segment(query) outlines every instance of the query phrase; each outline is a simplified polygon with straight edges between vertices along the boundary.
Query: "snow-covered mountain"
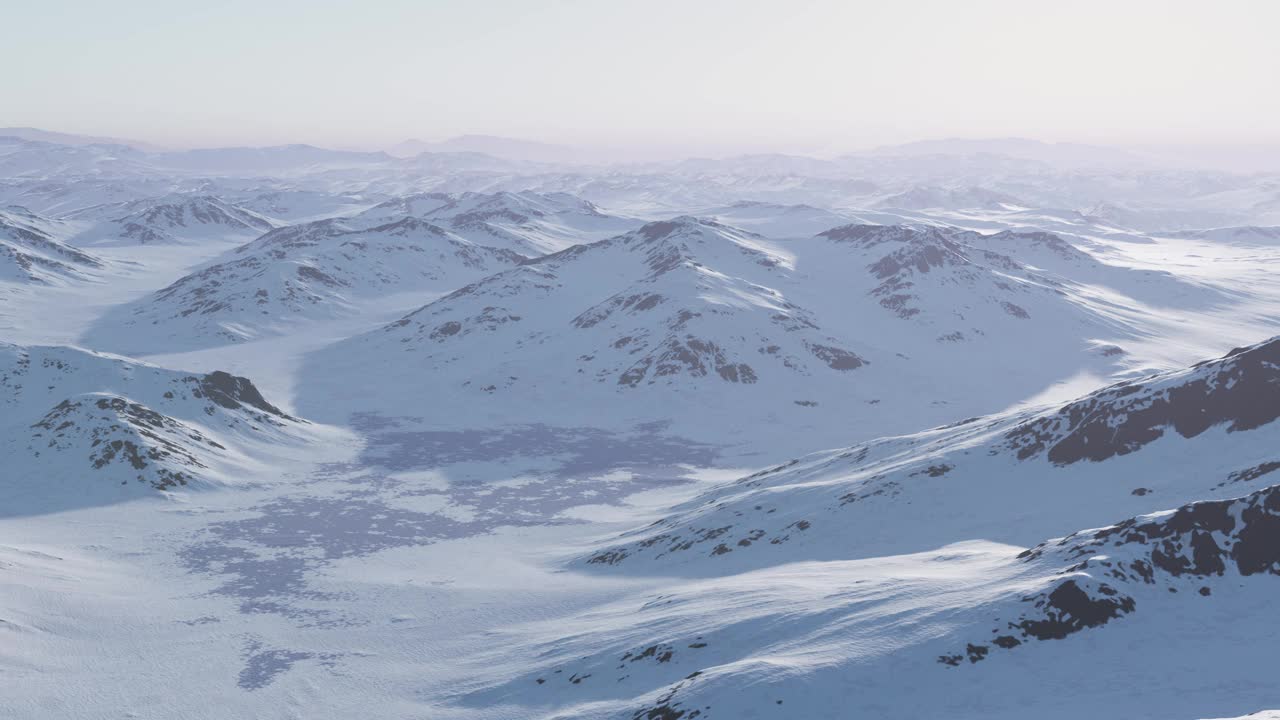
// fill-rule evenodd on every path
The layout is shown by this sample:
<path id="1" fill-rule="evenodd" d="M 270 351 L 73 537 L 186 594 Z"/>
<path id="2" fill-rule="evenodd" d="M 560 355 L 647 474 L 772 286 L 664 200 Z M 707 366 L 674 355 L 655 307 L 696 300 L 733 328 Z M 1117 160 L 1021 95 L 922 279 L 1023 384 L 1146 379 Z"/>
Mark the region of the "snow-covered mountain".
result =
<path id="1" fill-rule="evenodd" d="M 1025 206 L 1026 203 L 1010 195 L 980 187 L 945 188 L 930 186 L 918 186 L 884 198 L 879 201 L 878 206 L 886 208 L 899 208 L 912 210 L 941 209 L 950 210 L 972 208 L 997 209 L 1008 206 Z"/>
<path id="2" fill-rule="evenodd" d="M 159 149 L 157 146 L 145 142 L 112 137 L 96 136 L 57 132 L 28 127 L 2 127 L 0 131 L 0 138 L 11 137 L 30 142 L 40 142 L 68 146 L 99 145 L 118 145 L 131 147 L 143 150 Z"/>
<path id="3" fill-rule="evenodd" d="M 787 205 L 754 201 L 741 201 L 724 207 L 712 208 L 698 214 L 712 218 L 721 223 L 744 229 L 772 238 L 796 238 L 809 237 L 831 228 L 860 220 L 861 216 L 840 213 L 803 204 Z"/>
<path id="4" fill-rule="evenodd" d="M 577 150 L 470 137 L 436 146 L 408 142 L 392 155 L 297 145 L 179 151 L 28 131 L 0 139 L 0 333 L 0 396 L 0 678 L 0 717 L 257 717 L 281 706 L 300 716 L 467 719 L 949 718 L 983 720 L 1240 717 L 1279 705 L 1272 660 L 1280 629 L 1270 618 L 1280 580 L 1279 340 L 1280 286 L 1280 176 L 1157 166 L 1110 148 L 1006 140 L 924 143 L 826 159 L 779 153 L 664 160 L 625 149 L 633 164 L 566 163 Z"/>
<path id="5" fill-rule="evenodd" d="M 1216 242 L 1237 243 L 1245 245 L 1256 244 L 1270 245 L 1280 242 L 1280 226 L 1239 226 L 1175 232 L 1172 236 L 1177 237 L 1208 240 Z"/>
<path id="6" fill-rule="evenodd" d="M 676 171 L 687 174 L 712 174 L 742 178 L 790 176 L 795 177 L 821 177 L 839 174 L 838 166 L 830 161 L 803 156 L 772 153 L 739 155 L 722 158 L 692 158 L 680 161 L 673 166 Z"/>
<path id="7" fill-rule="evenodd" d="M 0 197 L 4 203 L 23 207 L 47 217 L 64 218 L 78 211 L 93 207 L 121 206 L 127 202 L 165 195 L 183 188 L 182 184 L 170 178 L 147 176 L 128 178 L 110 177 L 76 176 L 34 180 L 15 178 L 0 180 Z"/>
<path id="8" fill-rule="evenodd" d="M 476 422 L 499 406 L 511 422 L 580 423 L 598 407 L 610 406 L 612 422 L 673 422 L 690 436 L 722 440 L 747 426 L 775 437 L 825 435 L 840 422 L 869 422 L 871 416 L 849 417 L 848 408 L 878 405 L 911 418 L 996 409 L 1015 401 L 1010 388 L 1034 386 L 1084 370 L 1102 373 L 1124 356 L 1113 342 L 1139 331 L 1142 310 L 1118 306 L 1124 292 L 1144 292 L 1143 297 L 1212 291 L 1183 286 L 1173 277 L 1116 271 L 1054 235 L 1011 232 L 988 236 L 945 228 L 845 225 L 804 241 L 779 243 L 709 220 L 684 217 L 649 224 L 626 235 L 548 255 L 456 291 L 379 330 L 341 342 L 312 357 L 317 413 L 380 409 L 421 417 L 415 398 L 428 394 L 451 398 L 451 422 Z M 1044 363 L 1030 369 L 1018 360 L 1030 345 L 1055 348 Z M 966 384 L 938 382 L 957 364 L 975 368 Z M 1114 287 L 1104 300 L 1097 297 L 1099 284 Z"/>
<path id="9" fill-rule="evenodd" d="M 534 708 L 553 707 L 604 717 L 838 717 L 890 707 L 915 718 L 944 716 L 981 698 L 983 717 L 1016 718 L 1041 705 L 1044 689 L 1077 687 L 1093 676 L 1116 680 L 1073 706 L 1107 708 L 1134 702 L 1130 681 L 1149 673 L 1174 686 L 1204 681 L 1198 713 L 1232 700 L 1239 687 L 1266 681 L 1239 656 L 1261 658 L 1280 633 L 1271 623 L 1242 623 L 1267 606 L 1280 581 L 1280 487 L 1268 485 L 1280 407 L 1280 340 L 1272 340 L 1181 371 L 1107 388 L 1057 409 L 989 418 L 801 459 L 718 487 L 677 508 L 675 514 L 586 559 L 586 568 L 657 574 L 664 584 L 553 622 L 526 622 L 499 635 L 502 652 L 530 658 L 529 668 L 469 693 L 466 703 L 518 702 L 535 717 L 553 717 Z M 1153 716 L 1169 716 L 1186 702 L 1176 694 L 1141 697 Z M 483 652 L 476 663 L 496 661 Z"/>
<path id="10" fill-rule="evenodd" d="M 78 245 L 171 244 L 217 239 L 250 238 L 261 234 L 277 226 L 272 221 L 256 213 L 236 206 L 210 195 L 170 195 L 128 202 L 118 206 L 92 207 L 69 214 L 68 219 L 88 222 L 90 226 L 73 239 Z"/>
<path id="11" fill-rule="evenodd" d="M 531 659 L 528 669 L 465 696 L 466 704 L 519 703 L 530 717 L 555 717 L 566 708 L 603 718 L 830 717 L 865 716 L 888 710 L 909 717 L 1069 717 L 1047 699 L 1096 682 L 1097 688 L 1070 703 L 1099 712 L 1141 704 L 1143 709 L 1123 716 L 1205 717 L 1220 707 L 1260 702 L 1267 680 L 1259 663 L 1280 633 L 1269 622 L 1246 628 L 1242 618 L 1258 618 L 1277 588 L 1280 560 L 1275 548 L 1279 488 L 1273 486 L 1233 499 L 1196 503 L 1049 541 L 1026 550 L 990 542 L 961 542 L 924 552 L 853 561 L 789 562 L 713 580 L 671 580 L 660 590 L 632 595 L 554 623 L 527 622 L 498 635 L 502 649 Z M 1133 684 L 1146 677 L 1171 688 L 1202 687 L 1191 702 L 1176 692 L 1134 693 Z M 479 662 L 497 663 L 496 653 L 481 653 Z"/>
<path id="12" fill-rule="evenodd" d="M 63 176 L 143 174 L 149 169 L 146 154 L 139 150 L 121 145 L 70 145 L 39 141 L 30 141 L 11 136 L 0 136 L 0 177 L 36 181 Z"/>
<path id="13" fill-rule="evenodd" d="M 71 279 L 82 279 L 104 264 L 94 256 L 69 245 L 58 238 L 67 231 L 65 224 L 42 217 L 20 207 L 0 208 L 0 280 L 25 284 L 54 284 Z"/>
<path id="14" fill-rule="evenodd" d="M 370 197 L 357 193 L 333 192 L 293 189 L 287 188 L 254 188 L 248 191 L 236 191 L 233 196 L 234 205 L 282 224 L 292 224 L 348 215 L 365 210 L 376 204 L 383 198 L 379 195 Z"/>
<path id="15" fill-rule="evenodd" d="M 423 192 L 389 198 L 359 213 L 358 218 L 366 222 L 384 223 L 408 217 L 426 218 L 436 211 L 449 206 L 457 200 L 454 195 L 442 192 Z"/>
<path id="16" fill-rule="evenodd" d="M 116 309 L 93 328 L 85 339 L 96 347 L 134 353 L 153 352 L 234 343 L 283 333 L 302 322 L 356 315 L 361 302 L 408 292 L 441 294 L 491 273 L 520 264 L 525 258 L 509 250 L 476 245 L 444 229 L 412 216 L 364 229 L 358 224 L 335 218 L 276 229 L 226 255 L 222 261 L 211 264 L 134 303 Z"/>
<path id="17" fill-rule="evenodd" d="M 390 163 L 392 159 L 384 153 L 335 150 L 302 144 L 276 146 L 204 148 L 150 154 L 146 160 L 159 171 L 196 173 L 212 175 L 249 176 L 276 175 L 286 176 L 346 169 L 358 170 Z"/>
<path id="18" fill-rule="evenodd" d="M 844 341 L 821 330 L 804 310 L 770 287 L 793 268 L 789 258 L 767 245 L 762 238 L 713 222 L 683 218 L 650 224 L 631 233 L 546 256 L 462 288 L 383 329 L 336 345 L 325 357 L 352 369 L 370 355 L 381 356 L 378 370 L 396 378 L 427 377 L 442 391 L 468 395 L 505 397 L 504 404 L 517 408 L 573 390 L 621 399 L 631 393 L 648 394 L 649 390 L 679 393 L 681 387 L 729 384 L 749 387 L 769 378 L 758 369 L 761 362 L 780 365 L 799 375 L 851 373 L 867 362 Z M 553 355 L 573 362 L 550 361 Z"/>
<path id="19" fill-rule="evenodd" d="M 417 217 L 439 225 L 476 244 L 504 248 L 529 257 L 561 250 L 572 245 L 604 238 L 630 230 L 641 224 L 638 220 L 606 214 L 591 203 L 566 193 L 500 192 L 491 194 L 466 192 L 461 194 L 425 193 L 393 198 L 355 216 L 353 220 L 369 222 L 383 222 L 407 216 Z"/>
<path id="20" fill-rule="evenodd" d="M 1174 233 L 1191 229 L 1230 226 L 1253 221 L 1253 213 L 1221 208 L 1204 209 L 1188 203 L 1171 206 L 1161 203 L 1111 202 L 1102 201 L 1082 210 L 1085 217 L 1092 222 L 1124 228 L 1129 228 L 1151 233 Z"/>
<path id="21" fill-rule="evenodd" d="M 198 375 L 173 371 L 67 346 L 17 346 L 0 344 L 0 407 L 3 411 L 0 433 L 8 468 L 1 486 L 3 514 L 37 512 L 53 507 L 115 502 L 159 490 L 244 485 L 247 477 L 259 477 L 273 456 L 315 440 L 306 422 L 294 419 L 266 401 L 249 380 L 218 371 Z"/>
<path id="22" fill-rule="evenodd" d="M 717 573 L 800 559 L 853 559 L 897 552 L 912 552 L 978 538 L 1025 546 L 1084 527 L 1098 527 L 1121 516 L 1190 503 L 1217 495 L 1229 497 L 1259 486 L 1259 479 L 1280 468 L 1273 449 L 1280 409 L 1280 338 L 1186 369 L 1110 386 L 1060 407 L 970 419 L 912 435 L 883 439 L 790 461 L 706 493 L 625 542 L 589 556 L 586 564 L 626 565 L 638 570 L 683 568 L 695 573 Z M 912 527 L 908 537 L 891 530 Z"/>
<path id="23" fill-rule="evenodd" d="M 572 162 L 582 160 L 582 153 L 574 148 L 561 145 L 511 138 L 482 135 L 465 135 L 434 142 L 430 142 L 417 139 L 409 139 L 398 143 L 389 149 L 390 154 L 401 157 L 411 157 L 426 153 L 476 153 L 514 160 L 545 163 Z"/>
<path id="24" fill-rule="evenodd" d="M 861 154 L 867 156 L 897 157 L 1000 156 L 1028 160 L 1071 169 L 1092 167 L 1131 168 L 1144 166 L 1149 162 L 1139 155 L 1121 148 L 1075 143 L 1050 143 L 1022 138 L 967 139 L 952 138 L 940 140 L 929 140 L 882 147 Z"/>
<path id="25" fill-rule="evenodd" d="M 356 171 L 394 167 L 397 161 L 384 153 L 335 150 L 300 144 L 262 147 L 207 148 L 187 150 L 167 150 L 145 149 L 125 144 L 88 143 L 28 134 L 28 139 L 0 133 L 0 177 L 40 178 L 85 175 L 112 176 L 138 176 L 143 175 L 261 177 L 265 175 L 294 176 L 333 171 Z"/>
<path id="26" fill-rule="evenodd" d="M 1125 619 L 1132 614 L 1171 613 L 1169 595 L 1185 593 L 1182 603 L 1224 594 L 1241 594 L 1261 600 L 1272 589 L 1271 583 L 1259 581 L 1255 576 L 1280 575 L 1280 486 L 1272 485 L 1231 499 L 1199 501 L 1170 510 L 1132 518 L 1100 529 L 1082 531 L 1063 538 L 1044 542 L 1016 556 L 1027 564 L 1043 563 L 1068 579 L 1051 581 L 1051 587 L 1029 597 L 1007 598 L 997 623 L 1014 632 L 993 638 L 989 647 L 984 636 L 966 644 L 965 652 L 938 658 L 941 663 L 955 666 L 967 659 L 971 665 L 987 658 L 991 650 L 1010 650 L 1028 642 L 1064 639 L 1070 635 Z M 1251 481 L 1270 471 L 1270 467 L 1254 470 Z"/>

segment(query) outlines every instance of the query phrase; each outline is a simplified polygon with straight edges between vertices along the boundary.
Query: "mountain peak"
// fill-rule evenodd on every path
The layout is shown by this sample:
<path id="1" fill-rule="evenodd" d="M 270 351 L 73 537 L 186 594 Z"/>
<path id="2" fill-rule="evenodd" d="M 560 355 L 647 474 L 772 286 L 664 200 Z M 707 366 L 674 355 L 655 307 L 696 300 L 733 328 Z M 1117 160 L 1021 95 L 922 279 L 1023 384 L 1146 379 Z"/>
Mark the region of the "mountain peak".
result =
<path id="1" fill-rule="evenodd" d="M 685 215 L 668 220 L 649 222 L 634 232 L 651 242 L 663 239 L 677 233 L 695 230 L 701 227 L 711 228 L 716 226 L 715 222 Z"/>

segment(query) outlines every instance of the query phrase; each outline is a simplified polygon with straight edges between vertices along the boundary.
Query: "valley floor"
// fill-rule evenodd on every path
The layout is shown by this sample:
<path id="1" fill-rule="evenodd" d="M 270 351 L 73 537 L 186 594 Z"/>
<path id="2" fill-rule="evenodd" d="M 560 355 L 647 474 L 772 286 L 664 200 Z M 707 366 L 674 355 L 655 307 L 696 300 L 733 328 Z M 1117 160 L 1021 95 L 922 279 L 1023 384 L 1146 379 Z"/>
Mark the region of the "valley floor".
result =
<path id="1" fill-rule="evenodd" d="M 622 650 L 634 615 L 667 602 L 693 603 L 717 593 L 724 605 L 692 616 L 659 615 L 651 625 L 682 639 L 699 617 L 716 643 L 751 643 L 783 626 L 791 635 L 767 656 L 742 660 L 736 710 L 702 709 L 702 717 L 775 717 L 781 704 L 789 717 L 1016 718 L 1160 718 L 1178 720 L 1240 715 L 1280 704 L 1271 657 L 1280 629 L 1238 626 L 1229 618 L 1270 614 L 1247 595 L 1117 627 L 1103 656 L 1087 635 L 993 659 L 981 666 L 950 668 L 936 662 L 934 648 L 952 621 L 991 589 L 1025 581 L 1011 560 L 1024 549 L 977 539 L 927 552 L 864 560 L 790 563 L 713 580 L 652 573 L 624 574 L 584 570 L 581 557 L 712 487 L 809 451 L 866 441 L 903 422 L 853 422 L 826 435 L 746 452 L 730 438 L 689 439 L 653 425 L 626 431 L 521 424 L 452 430 L 419 418 L 360 415 L 327 429 L 331 441 L 314 458 L 278 468 L 278 483 L 246 490 L 190 492 L 38 515 L 0 508 L 0 716 L 16 718 L 421 718 L 469 720 L 628 716 L 636 708 L 631 681 L 645 673 L 698 672 L 696 632 L 666 668 L 640 668 L 606 684 L 573 671 L 574 661 Z M 1236 251 L 1173 240 L 1151 245 L 1113 243 L 1107 251 L 1135 266 L 1148 265 L 1249 296 L 1229 311 L 1191 310 L 1165 316 L 1160 337 L 1128 343 L 1130 374 L 1177 367 L 1280 332 L 1280 281 L 1270 272 L 1280 252 Z M 381 326 L 434 296 L 389 297 L 357 317 L 243 345 L 142 358 L 163 366 L 247 375 L 288 412 L 299 405 L 299 368 L 307 354 L 338 339 Z M 72 344 L 102 311 L 162 286 L 203 261 L 187 249 L 89 290 L 58 289 L 5 300 L 0 334 L 19 344 Z M 1024 403 L 1043 404 L 1073 398 L 1114 378 L 1084 375 L 1065 378 Z M 658 699 L 634 717 L 662 720 L 696 717 Z M 841 643 L 830 643 L 820 625 L 843 612 Z M 1235 667 L 1231 682 L 1201 679 L 1203 666 Z M 973 408 L 937 410 L 938 420 L 959 420 Z M 1170 262 L 1168 257 L 1199 258 L 1217 252 L 1212 262 Z M 895 655 L 893 650 L 919 645 L 927 651 Z M 767 598 L 771 588 L 787 588 L 787 598 Z M 1195 630 L 1202 623 L 1222 631 L 1213 636 Z M 127 264 L 128 250 L 111 257 Z"/>

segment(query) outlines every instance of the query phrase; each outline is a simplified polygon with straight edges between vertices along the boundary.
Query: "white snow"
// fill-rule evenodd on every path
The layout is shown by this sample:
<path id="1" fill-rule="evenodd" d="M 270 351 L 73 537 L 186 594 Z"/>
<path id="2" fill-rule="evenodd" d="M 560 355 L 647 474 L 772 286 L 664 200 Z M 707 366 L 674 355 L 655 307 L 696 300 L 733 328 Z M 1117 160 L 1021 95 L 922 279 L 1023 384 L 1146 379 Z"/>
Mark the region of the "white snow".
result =
<path id="1" fill-rule="evenodd" d="M 1280 363 L 1267 339 L 1280 334 L 1280 176 L 1166 169 L 1096 148 L 1001 141 L 921 144 L 823 160 L 779 155 L 608 166 L 558 164 L 563 151 L 473 138 L 461 144 L 404 143 L 400 156 L 296 146 L 176 151 L 2 137 L 0 142 L 0 716 L 18 718 L 426 717 L 465 720 L 545 718 L 1232 718 L 1276 716 L 1273 504 Z"/>

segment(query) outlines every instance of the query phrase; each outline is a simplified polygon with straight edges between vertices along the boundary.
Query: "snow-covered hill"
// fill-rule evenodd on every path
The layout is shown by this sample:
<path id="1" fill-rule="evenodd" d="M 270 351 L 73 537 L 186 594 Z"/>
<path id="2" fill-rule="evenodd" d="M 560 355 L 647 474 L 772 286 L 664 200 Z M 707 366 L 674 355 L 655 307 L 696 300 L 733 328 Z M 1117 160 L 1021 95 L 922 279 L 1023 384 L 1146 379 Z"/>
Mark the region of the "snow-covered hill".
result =
<path id="1" fill-rule="evenodd" d="M 1049 143 L 1020 138 L 965 139 L 952 138 L 948 139 L 920 141 L 882 147 L 861 154 L 865 156 L 909 157 L 1002 157 L 1023 159 L 1071 169 L 1091 167 L 1106 167 L 1121 168 L 1142 167 L 1149 163 L 1141 156 L 1119 148 L 1075 143 Z"/>
<path id="2" fill-rule="evenodd" d="M 794 461 L 707 492 L 657 523 L 636 531 L 629 542 L 590 556 L 583 567 L 656 574 L 664 584 L 550 623 L 526 622 L 500 634 L 493 647 L 530 660 L 515 676 L 493 678 L 458 698 L 463 705 L 515 702 L 534 718 L 573 713 L 605 718 L 832 717 L 873 715 L 886 707 L 910 717 L 970 716 L 971 703 L 981 702 L 982 718 L 1068 717 L 1045 700 L 1045 692 L 1107 678 L 1090 698 L 1073 699 L 1071 708 L 1122 708 L 1141 696 L 1148 717 L 1200 716 L 1242 700 L 1256 702 L 1266 671 L 1252 666 L 1280 635 L 1272 623 L 1252 623 L 1280 585 L 1280 486 L 1268 486 L 1280 408 L 1280 340 L 1273 340 L 1182 371 L 1108 388 L 1057 409 L 974 421 Z M 1200 686 L 1191 708 L 1179 694 L 1134 694 L 1130 683 L 1147 676 L 1174 687 Z M 494 653 L 480 653 L 476 667 L 497 662 Z M 1114 522 L 1124 508 L 1135 517 Z"/>
<path id="3" fill-rule="evenodd" d="M 77 245 L 169 244 L 254 237 L 274 228 L 275 224 L 267 218 L 209 195 L 170 195 L 164 197 L 139 200 L 113 206 L 87 208 L 68 215 L 69 219 L 87 222 L 91 225 L 73 239 Z"/>
<path id="4" fill-rule="evenodd" d="M 1175 237 L 1179 237 L 1240 244 L 1247 245 L 1255 244 L 1272 245 L 1280 243 L 1280 226 L 1242 226 L 1183 231 L 1171 234 Z"/>
<path id="5" fill-rule="evenodd" d="M 633 164 L 563 163 L 578 151 L 489 138 L 400 146 L 397 155 L 296 145 L 175 151 L 28 131 L 0 141 L 0 208 L 0 246 L 0 337 L 0 394 L 0 717 L 258 717 L 280 708 L 299 717 L 669 720 L 729 718 L 1199 719 L 1280 708 L 1274 670 L 1280 535 L 1280 338 L 1280 257 L 1280 177 L 1154 165 L 1115 149 L 1009 140 L 925 143 L 823 159 L 783 153 L 654 160 L 652 149 L 623 150 Z"/>
<path id="6" fill-rule="evenodd" d="M 683 218 L 651 224 L 625 235 L 546 256 L 468 286 L 418 310 L 387 328 L 347 341 L 325 352 L 324 359 L 339 365 L 324 372 L 334 379 L 373 359 L 386 384 L 357 391 L 382 393 L 404 380 L 407 400 L 426 390 L 423 383 L 410 381 L 414 375 L 428 381 L 438 392 L 496 398 L 517 413 L 564 393 L 578 394 L 583 410 L 611 396 L 618 400 L 653 387 L 671 394 L 706 385 L 751 386 L 770 378 L 759 369 L 762 361 L 804 376 L 853 373 L 867 362 L 842 339 L 830 337 L 800 308 L 773 287 L 794 268 L 790 258 L 767 245 L 762 238 L 712 222 Z"/>
<path id="7" fill-rule="evenodd" d="M 172 178 L 145 176 L 122 178 L 105 178 L 94 176 L 77 176 L 66 178 L 60 177 L 32 180 L 17 178 L 0 179 L 0 202 L 26 208 L 48 218 L 64 218 L 79 211 L 95 207 L 119 207 L 129 202 L 166 195 L 185 187 Z"/>
<path id="8" fill-rule="evenodd" d="M 788 562 L 713 580 L 670 580 L 663 588 L 626 597 L 554 623 L 527 622 L 498 635 L 492 647 L 529 659 L 528 668 L 461 696 L 463 706 L 515 703 L 531 718 L 572 714 L 604 718 L 767 718 L 877 716 L 883 712 L 906 717 L 1067 718 L 1085 709 L 1104 717 L 1204 717 L 1220 708 L 1255 707 L 1269 697 L 1264 659 L 1280 631 L 1260 618 L 1280 584 L 1275 531 L 1280 522 L 1280 488 L 1268 487 L 1234 499 L 1196 503 L 1046 542 L 1027 550 L 981 541 L 956 543 L 924 552 L 850 561 Z M 500 662 L 495 651 L 480 653 L 475 670 Z"/>
<path id="9" fill-rule="evenodd" d="M 508 249 L 526 256 L 534 256 L 561 250 L 572 245 L 604 238 L 635 228 L 641 221 L 607 214 L 590 203 L 566 193 L 500 192 L 491 194 L 466 192 L 461 194 L 425 193 L 390 199 L 352 218 L 372 222 L 388 221 L 409 215 L 437 224 L 476 244 Z"/>
<path id="10" fill-rule="evenodd" d="M 1216 495 L 1233 496 L 1258 486 L 1259 479 L 1280 468 L 1274 445 L 1280 408 L 1280 338 L 1180 371 L 1113 385 L 1060 407 L 973 419 L 907 436 L 888 438 L 794 460 L 708 492 L 627 541 L 590 555 L 588 565 L 717 573 L 799 559 L 846 559 L 922 550 L 978 537 L 1022 546 L 1160 507 L 1174 507 Z"/>
<path id="11" fill-rule="evenodd" d="M 232 343 L 283 333 L 303 322 L 355 315 L 361 302 L 406 292 L 444 293 L 493 272 L 519 264 L 525 258 L 509 250 L 476 245 L 433 224 L 411 217 L 364 229 L 348 220 L 332 219 L 279 228 L 227 254 L 226 259 L 201 269 L 136 302 L 117 308 L 91 329 L 85 340 L 95 347 L 132 353 L 155 353 Z"/>
<path id="12" fill-rule="evenodd" d="M 83 279 L 94 270 L 103 266 L 103 261 L 88 253 L 71 246 L 58 238 L 66 232 L 65 224 L 45 218 L 18 207 L 0 208 L 0 281 L 47 285 L 75 279 Z"/>
<path id="13" fill-rule="evenodd" d="M 104 144 L 72 145 L 39 141 L 30 141 L 11 136 L 0 136 L 0 177 L 25 179 L 38 181 L 53 177 L 104 174 L 129 174 L 145 172 L 148 166 L 145 153 L 129 146 Z"/>
<path id="14" fill-rule="evenodd" d="M 1017 387 L 1037 387 L 1084 370 L 1102 373 L 1124 358 L 1114 342 L 1141 331 L 1142 304 L 1123 305 L 1126 291 L 1178 301 L 1178 292 L 1212 294 L 1171 277 L 1112 269 L 1054 235 L 1013 232 L 989 236 L 943 228 L 847 225 L 802 241 L 779 243 L 713 221 L 684 217 L 650 224 L 625 235 L 553 254 L 463 288 L 383 329 L 341 342 L 312 357 L 315 412 L 395 412 L 422 417 L 418 396 L 450 397 L 451 422 L 480 422 L 499 407 L 511 422 L 558 423 L 601 422 L 595 408 L 611 407 L 610 423 L 670 422 L 692 437 L 725 441 L 744 427 L 776 439 L 827 436 L 843 422 L 877 424 L 890 413 L 905 433 L 921 416 L 941 420 L 958 412 L 992 411 L 1017 401 Z M 1034 368 L 1020 361 L 1030 346 L 1052 348 Z M 947 383 L 948 367 L 973 367 L 967 383 Z"/>
<path id="15" fill-rule="evenodd" d="M 268 465 L 318 440 L 317 430 L 268 403 L 249 380 L 218 371 L 201 374 L 183 373 L 71 347 L 0 345 L 0 438 L 8 466 L 0 490 L 4 515 L 121 501 L 159 490 L 244 485 L 264 482 Z"/>
<path id="16" fill-rule="evenodd" d="M 727 206 L 709 209 L 698 214 L 725 224 L 751 231 L 772 238 L 796 238 L 809 237 L 831 228 L 858 220 L 860 216 L 857 217 L 803 204 L 787 205 L 754 201 L 742 201 Z"/>
<path id="17" fill-rule="evenodd" d="M 281 188 L 254 188 L 247 191 L 236 191 L 232 196 L 234 205 L 274 221 L 281 225 L 298 223 L 348 215 L 368 209 L 380 200 L 380 196 L 370 197 L 355 193 L 292 189 L 287 186 Z"/>
<path id="18" fill-rule="evenodd" d="M 932 186 L 918 186 L 884 198 L 877 205 L 886 208 L 898 208 L 914 210 L 939 209 L 950 210 L 972 208 L 997 209 L 1012 206 L 1024 206 L 1026 203 L 1008 194 L 979 187 L 944 188 Z"/>
<path id="19" fill-rule="evenodd" d="M 411 157 L 426 153 L 432 154 L 445 153 L 479 153 L 513 160 L 535 162 L 574 162 L 578 153 L 575 148 L 547 143 L 503 137 L 470 134 L 433 142 L 410 138 L 389 148 L 390 154 L 401 157 Z"/>
<path id="20" fill-rule="evenodd" d="M 1101 201 L 1082 210 L 1085 217 L 1095 223 L 1136 230 L 1153 234 L 1166 234 L 1193 229 L 1230 226 L 1268 219 L 1264 213 L 1255 214 L 1246 210 L 1196 207 L 1192 202 L 1172 206 L 1162 203 Z"/>
<path id="21" fill-rule="evenodd" d="M 426 218 L 436 211 L 449 206 L 455 201 L 455 196 L 441 192 L 424 192 L 394 197 L 378 203 L 372 207 L 358 213 L 358 219 L 365 222 L 378 223 L 386 223 L 408 217 Z"/>
<path id="22" fill-rule="evenodd" d="M 275 175 L 282 176 L 329 172 L 342 169 L 360 169 L 382 165 L 391 161 L 390 156 L 379 152 L 364 152 L 327 149 L 304 144 L 290 144 L 261 147 L 218 147 L 154 153 L 147 156 L 147 162 L 158 171 L 197 173 L 210 175 L 249 176 Z"/>

